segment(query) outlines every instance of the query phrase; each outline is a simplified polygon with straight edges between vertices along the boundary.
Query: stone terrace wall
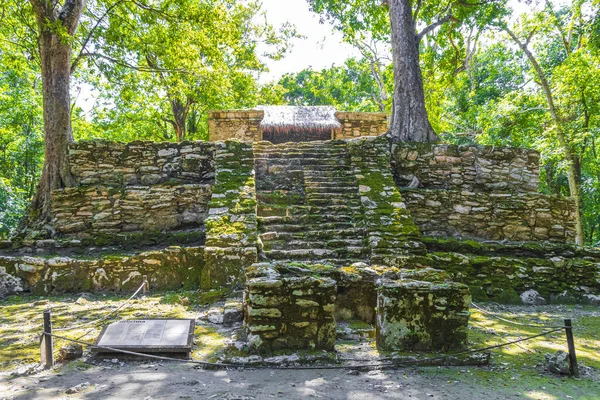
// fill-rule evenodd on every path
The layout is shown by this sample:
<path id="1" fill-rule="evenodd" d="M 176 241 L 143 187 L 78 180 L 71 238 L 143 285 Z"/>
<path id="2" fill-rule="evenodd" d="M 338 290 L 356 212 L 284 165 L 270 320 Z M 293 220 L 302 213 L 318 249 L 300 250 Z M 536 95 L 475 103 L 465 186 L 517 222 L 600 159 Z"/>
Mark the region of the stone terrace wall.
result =
<path id="1" fill-rule="evenodd" d="M 415 190 L 405 189 L 401 191 L 406 205 L 423 235 L 432 236 L 448 236 L 494 240 L 541 241 L 574 242 L 575 222 L 572 199 L 529 193 L 512 194 L 508 193 L 478 193 L 474 192 L 419 189 Z"/>
<path id="2" fill-rule="evenodd" d="M 389 127 L 388 114 L 386 113 L 349 112 L 336 112 L 335 116 L 339 120 L 342 125 L 341 130 L 335 133 L 335 139 L 341 139 L 354 138 L 364 136 L 378 136 L 386 133 Z"/>
<path id="3" fill-rule="evenodd" d="M 110 254 L 101 254 L 96 257 L 40 257 L 28 256 L 22 257 L 0 256 L 0 298 L 8 293 L 27 291 L 37 294 L 75 293 L 83 291 L 132 291 L 139 287 L 142 282 L 142 276 L 147 274 L 152 290 L 171 290 L 183 288 L 197 288 L 202 270 L 203 247 L 173 247 L 128 255 Z"/>
<path id="4" fill-rule="evenodd" d="M 207 215 L 208 205 L 211 195 L 211 185 L 207 184 L 167 186 L 162 185 L 115 188 L 101 186 L 70 188 L 54 191 L 52 200 L 55 219 L 54 225 L 58 234 L 72 236 L 85 237 L 127 232 L 169 230 L 181 228 L 202 226 L 203 222 Z"/>
<path id="5" fill-rule="evenodd" d="M 208 118 L 209 128 L 209 133 L 210 141 L 221 141 L 229 139 L 238 139 L 244 141 L 258 141 L 262 140 L 262 136 L 260 128 L 260 124 L 264 116 L 264 111 L 260 110 L 225 110 L 221 111 L 211 111 Z"/>
<path id="6" fill-rule="evenodd" d="M 83 238 L 127 232 L 141 232 L 183 229 L 194 229 L 202 227 L 207 214 L 208 204 L 211 197 L 211 187 L 215 174 L 215 144 L 200 142 L 169 143 L 141 142 L 122 143 L 97 140 L 72 144 L 68 150 L 72 173 L 78 186 L 55 191 L 52 195 L 52 205 L 55 218 L 54 223 L 57 233 L 62 236 Z"/>
<path id="7" fill-rule="evenodd" d="M 491 240 L 572 242 L 575 234 L 574 207 L 571 199 L 538 194 L 539 172 L 539 154 L 534 151 L 514 148 L 420 143 L 397 143 L 392 146 L 392 166 L 397 184 L 401 190 L 405 204 L 422 233 L 431 236 L 447 236 Z"/>
<path id="8" fill-rule="evenodd" d="M 211 183 L 215 174 L 214 156 L 215 152 L 215 144 L 204 142 L 184 142 L 180 143 L 164 142 L 137 141 L 129 143 L 113 142 L 99 140 L 77 142 L 69 146 L 69 159 L 73 176 L 80 185 L 97 185 L 121 187 L 128 186 L 151 185 L 168 182 L 172 184 L 177 183 Z"/>
<path id="9" fill-rule="evenodd" d="M 420 188 L 433 188 L 451 190 L 483 191 L 487 192 L 538 193 L 539 169 L 539 153 L 535 151 L 515 148 L 466 145 L 457 145 L 422 143 L 403 143 L 392 145 L 393 169 L 400 186 L 408 186 L 415 176 L 418 180 Z"/>
<path id="10" fill-rule="evenodd" d="M 520 299 L 515 295 L 529 289 L 535 289 L 548 300 L 559 302 L 574 302 L 579 301 L 600 305 L 600 265 L 600 249 L 578 247 L 574 245 L 555 243 L 512 243 L 490 242 L 485 243 L 467 240 L 447 239 L 424 237 L 429 253 L 432 266 L 448 272 L 453 279 L 470 286 L 474 294 L 478 293 L 477 300 L 489 299 L 500 302 L 513 301 L 520 304 Z M 508 293 L 513 293 L 513 299 L 509 298 Z"/>

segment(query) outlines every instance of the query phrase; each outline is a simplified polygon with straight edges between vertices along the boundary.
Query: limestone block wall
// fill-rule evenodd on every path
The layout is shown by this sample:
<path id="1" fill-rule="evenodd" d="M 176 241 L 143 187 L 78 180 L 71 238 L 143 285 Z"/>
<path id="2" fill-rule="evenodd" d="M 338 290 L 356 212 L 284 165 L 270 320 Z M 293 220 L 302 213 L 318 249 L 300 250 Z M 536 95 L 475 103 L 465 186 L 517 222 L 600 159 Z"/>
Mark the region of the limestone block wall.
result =
<path id="1" fill-rule="evenodd" d="M 538 193 L 539 175 L 539 155 L 536 151 L 515 148 L 468 145 L 455 145 L 424 143 L 398 143 L 392 145 L 392 168 L 406 206 L 422 233 L 431 236 L 447 236 L 491 240 L 573 242 L 575 237 L 574 204 L 570 198 L 543 195 Z"/>
<path id="2" fill-rule="evenodd" d="M 78 186 L 54 191 L 52 195 L 54 226 L 59 236 L 83 238 L 127 232 L 142 232 L 201 228 L 206 217 L 211 196 L 211 187 L 215 174 L 215 144 L 203 142 L 161 143 L 141 141 L 126 143 L 96 140 L 73 143 L 69 149 L 69 159 L 73 176 Z"/>
<path id="3" fill-rule="evenodd" d="M 541 293 L 547 300 L 555 302 L 596 300 L 600 291 L 600 249 L 582 248 L 573 245 L 554 243 L 501 243 L 497 242 L 485 243 L 468 240 L 446 239 L 423 237 L 429 252 L 428 256 L 432 266 L 448 272 L 454 280 L 469 285 L 479 301 L 489 299 L 500 302 L 514 301 L 520 303 L 517 294 L 529 289 L 534 289 Z"/>
<path id="4" fill-rule="evenodd" d="M 260 128 L 260 124 L 264 116 L 264 111 L 260 110 L 224 110 L 220 111 L 210 111 L 208 119 L 209 129 L 209 136 L 211 141 L 221 141 L 229 139 L 236 139 L 244 141 L 258 141 L 262 140 L 262 136 Z"/>
<path id="5" fill-rule="evenodd" d="M 458 145 L 423 143 L 400 143 L 392 145 L 393 170 L 400 186 L 409 186 L 415 177 L 419 188 L 512 193 L 537 193 L 539 180 L 539 153 L 532 150 L 504 147 L 479 146 L 475 145 Z"/>
<path id="6" fill-rule="evenodd" d="M 267 352 L 283 349 L 315 349 L 334 350 L 336 335 L 336 325 L 334 316 L 336 292 L 336 283 L 332 278 L 294 273 L 288 269 L 280 269 L 268 263 L 260 263 L 252 266 L 246 270 L 247 284 L 245 292 L 245 319 L 249 342 L 254 351 Z"/>
<path id="7" fill-rule="evenodd" d="M 142 282 L 143 274 L 148 277 L 151 287 L 155 290 L 161 290 L 197 287 L 202 269 L 203 247 L 190 247 L 184 248 L 175 246 L 164 249 L 148 251 L 128 255 L 100 254 L 95 257 L 60 256 L 46 257 L 26 256 L 20 257 L 0 255 L 0 297 L 7 293 L 27 291 L 38 294 L 75 293 L 85 291 L 131 291 L 137 289 Z M 1 293 L 3 285 L 5 292 Z"/>
<path id="8" fill-rule="evenodd" d="M 387 265 L 395 265 L 396 259 L 401 258 L 407 254 L 424 253 L 425 249 L 420 240 L 420 232 L 407 209 L 400 193 L 396 187 L 389 167 L 390 163 L 390 157 L 387 149 L 388 143 L 385 138 L 363 138 L 348 141 L 348 148 L 357 181 L 363 207 L 368 244 L 371 250 L 370 259 L 372 263 L 381 263 Z"/>
<path id="9" fill-rule="evenodd" d="M 422 234 L 430 236 L 448 236 L 494 240 L 574 242 L 575 222 L 572 199 L 553 196 L 547 196 L 535 193 L 490 193 L 462 191 L 451 191 L 431 189 L 405 189 L 401 191 L 406 206 L 410 211 Z"/>
<path id="10" fill-rule="evenodd" d="M 164 142 L 137 141 L 129 143 L 113 142 L 101 140 L 75 142 L 69 146 L 69 160 L 72 174 L 78 184 L 87 186 L 96 185 L 119 187 L 128 186 L 148 186 L 167 182 L 171 184 L 196 183 L 211 183 L 214 178 L 215 171 L 214 160 L 215 148 L 214 144 L 205 142 L 184 142 L 180 143 Z"/>
<path id="11" fill-rule="evenodd" d="M 339 131 L 335 132 L 335 139 L 344 139 L 355 138 L 363 136 L 377 136 L 385 134 L 389 127 L 388 113 L 347 112 L 342 112 L 338 111 L 335 115 L 336 117 L 342 125 L 342 127 Z"/>
<path id="12" fill-rule="evenodd" d="M 419 350 L 427 350 L 444 351 L 464 348 L 467 343 L 469 312 L 471 297 L 468 287 L 463 284 L 446 282 L 442 283 L 436 283 L 419 280 L 396 280 L 382 279 L 378 284 L 377 319 L 376 334 L 378 348 L 389 351 L 400 350 L 410 351 Z"/>
<path id="13" fill-rule="evenodd" d="M 173 186 L 160 185 L 150 186 L 133 186 L 121 188 L 98 186 L 70 188 L 53 191 L 54 226 L 58 234 L 66 236 L 84 237 L 115 234 L 121 232 L 154 231 L 201 227 L 207 215 L 208 205 L 211 195 L 211 184 L 190 184 Z"/>

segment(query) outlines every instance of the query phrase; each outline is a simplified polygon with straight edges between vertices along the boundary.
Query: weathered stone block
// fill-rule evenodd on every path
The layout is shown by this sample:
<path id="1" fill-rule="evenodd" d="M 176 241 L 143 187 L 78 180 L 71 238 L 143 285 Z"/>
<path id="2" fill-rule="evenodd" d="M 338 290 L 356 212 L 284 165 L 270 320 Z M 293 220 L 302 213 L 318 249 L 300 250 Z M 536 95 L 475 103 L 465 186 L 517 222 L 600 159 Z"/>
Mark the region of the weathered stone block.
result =
<path id="1" fill-rule="evenodd" d="M 388 351 L 403 350 L 439 350 L 443 351 L 463 348 L 467 342 L 467 328 L 469 317 L 469 307 L 471 300 L 469 289 L 466 285 L 455 283 L 439 283 L 411 280 L 394 280 L 382 279 L 378 284 L 377 317 L 377 324 L 376 331 L 378 348 Z"/>
<path id="2" fill-rule="evenodd" d="M 245 291 L 245 322 L 253 352 L 268 353 L 275 350 L 314 348 L 328 350 L 333 350 L 335 343 L 335 321 L 334 317 L 336 290 L 335 281 L 329 277 L 321 276 L 308 265 L 304 268 L 290 267 L 284 264 L 257 263 L 246 269 L 247 284 Z"/>

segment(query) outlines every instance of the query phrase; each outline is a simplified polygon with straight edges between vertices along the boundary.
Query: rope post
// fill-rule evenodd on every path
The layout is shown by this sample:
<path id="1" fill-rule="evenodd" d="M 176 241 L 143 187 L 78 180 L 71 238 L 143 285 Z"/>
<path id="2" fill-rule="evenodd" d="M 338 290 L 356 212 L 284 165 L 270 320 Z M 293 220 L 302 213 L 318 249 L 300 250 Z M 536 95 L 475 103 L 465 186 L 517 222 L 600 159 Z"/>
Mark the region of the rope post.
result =
<path id="1" fill-rule="evenodd" d="M 579 372 L 577 363 L 574 339 L 572 328 L 572 323 L 571 319 L 564 319 L 564 324 L 568 347 L 568 353 L 569 357 L 570 369 L 571 376 L 579 377 Z"/>
<path id="2" fill-rule="evenodd" d="M 46 369 L 50 369 L 54 366 L 53 347 L 52 327 L 51 318 L 51 310 L 49 309 L 44 311 L 43 318 L 43 326 L 44 332 L 42 337 L 41 354 L 41 361 L 44 365 Z"/>
<path id="3" fill-rule="evenodd" d="M 149 291 L 149 283 L 147 275 L 143 275 L 143 283 L 144 285 L 143 290 L 143 294 L 147 294 Z"/>

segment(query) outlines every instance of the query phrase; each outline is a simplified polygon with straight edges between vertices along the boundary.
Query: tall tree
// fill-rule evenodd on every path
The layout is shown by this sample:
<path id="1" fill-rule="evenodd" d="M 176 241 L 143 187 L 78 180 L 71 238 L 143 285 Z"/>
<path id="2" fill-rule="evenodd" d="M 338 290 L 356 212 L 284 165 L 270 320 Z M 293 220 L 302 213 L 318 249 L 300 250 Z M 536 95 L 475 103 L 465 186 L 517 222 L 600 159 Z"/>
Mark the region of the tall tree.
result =
<path id="1" fill-rule="evenodd" d="M 389 0 L 391 31 L 391 39 L 394 69 L 394 91 L 391 126 L 390 131 L 394 140 L 423 142 L 436 141 L 438 138 L 429 121 L 427 111 L 425 107 L 425 99 L 422 76 L 419 61 L 419 44 L 421 39 L 426 32 L 451 19 L 450 13 L 434 25 L 429 26 L 419 34 L 415 33 L 416 24 L 410 0 Z"/>
<path id="2" fill-rule="evenodd" d="M 431 37 L 433 41 L 440 35 L 448 37 L 459 36 L 463 33 L 458 28 L 465 23 L 484 25 L 496 14 L 503 11 L 504 0 L 487 0 L 476 2 L 457 0 L 434 1 L 430 0 L 385 0 L 382 7 L 371 0 L 307 0 L 314 11 L 326 15 L 345 36 L 347 41 L 352 42 L 364 31 L 369 31 L 376 40 L 391 40 L 394 68 L 394 90 L 390 133 L 393 141 L 434 141 L 438 139 L 430 123 L 426 106 L 420 62 L 420 45 L 425 37 Z M 454 48 L 458 48 L 451 37 L 450 41 Z"/>
<path id="3" fill-rule="evenodd" d="M 35 16 L 43 92 L 43 103 L 45 150 L 45 159 L 41 177 L 24 223 L 30 227 L 42 225 L 50 220 L 51 194 L 52 190 L 70 186 L 72 181 L 67 155 L 68 144 L 73 141 L 71 122 L 70 84 L 72 49 L 72 41 L 85 5 L 85 0 L 65 0 L 62 4 L 57 0 L 30 0 Z"/>

